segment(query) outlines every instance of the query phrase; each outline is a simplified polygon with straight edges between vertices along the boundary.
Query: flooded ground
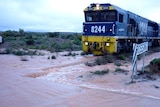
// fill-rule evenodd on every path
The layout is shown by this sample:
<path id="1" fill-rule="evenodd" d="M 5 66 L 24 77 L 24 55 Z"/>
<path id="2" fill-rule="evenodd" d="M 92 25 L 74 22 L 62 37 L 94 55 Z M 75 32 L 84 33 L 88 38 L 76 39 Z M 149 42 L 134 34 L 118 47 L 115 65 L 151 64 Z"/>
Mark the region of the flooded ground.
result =
<path id="1" fill-rule="evenodd" d="M 131 80 L 131 74 L 132 64 L 128 62 L 119 67 L 126 70 L 130 72 L 124 73 L 114 72 L 117 67 L 114 63 L 109 63 L 105 65 L 95 66 L 91 67 L 84 65 L 85 62 L 94 60 L 98 56 L 87 55 L 89 56 L 83 56 L 79 55 L 73 56 L 63 56 L 68 53 L 55 53 L 56 59 L 51 59 L 52 54 L 47 52 L 46 52 L 44 56 L 25 56 L 21 57 L 12 55 L 0 55 L 0 76 L 1 74 L 0 83 L 0 106 L 3 107 L 76 107 L 111 107 L 156 107 L 160 107 L 160 79 L 143 81 L 140 80 L 135 83 L 129 84 Z M 145 65 L 149 64 L 152 59 L 160 57 L 160 52 L 146 56 Z M 103 70 L 105 69 L 109 69 L 109 73 L 104 75 L 95 75 L 91 72 L 98 70 Z M 141 59 L 138 63 L 139 70 L 142 66 L 142 62 Z M 29 61 L 21 61 L 25 59 Z"/>

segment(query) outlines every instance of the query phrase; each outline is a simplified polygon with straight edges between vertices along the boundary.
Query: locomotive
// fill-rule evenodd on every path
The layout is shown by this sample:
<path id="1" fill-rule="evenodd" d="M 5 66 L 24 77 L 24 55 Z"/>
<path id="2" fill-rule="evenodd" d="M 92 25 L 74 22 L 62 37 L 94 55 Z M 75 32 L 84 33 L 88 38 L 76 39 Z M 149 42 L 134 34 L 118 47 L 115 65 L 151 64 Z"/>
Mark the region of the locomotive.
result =
<path id="1" fill-rule="evenodd" d="M 108 4 L 95 4 L 93 3 L 84 9 L 85 23 L 84 21 L 83 25 L 82 48 L 85 53 L 91 53 L 97 55 L 101 55 L 107 53 L 111 53 L 111 54 L 115 53 L 119 53 L 121 51 L 128 51 L 132 50 L 133 44 L 134 43 L 141 43 L 147 41 L 149 46 L 160 46 L 160 28 L 159 24 L 153 21 L 147 19 L 131 12 L 123 9 L 119 7 L 112 4 L 106 3 Z"/>

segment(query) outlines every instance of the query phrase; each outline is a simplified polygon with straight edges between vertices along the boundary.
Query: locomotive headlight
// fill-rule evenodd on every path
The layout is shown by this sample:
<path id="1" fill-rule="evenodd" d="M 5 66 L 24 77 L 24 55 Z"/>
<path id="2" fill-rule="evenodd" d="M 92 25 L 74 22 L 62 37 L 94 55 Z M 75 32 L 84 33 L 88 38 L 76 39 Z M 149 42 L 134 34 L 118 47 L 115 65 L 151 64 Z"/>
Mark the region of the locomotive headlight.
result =
<path id="1" fill-rule="evenodd" d="M 88 42 L 85 42 L 85 45 L 88 45 Z"/>
<path id="2" fill-rule="evenodd" d="M 106 46 L 110 46 L 110 43 L 106 43 Z"/>
<path id="3" fill-rule="evenodd" d="M 98 4 L 96 4 L 96 10 L 99 10 L 100 9 L 100 5 Z"/>

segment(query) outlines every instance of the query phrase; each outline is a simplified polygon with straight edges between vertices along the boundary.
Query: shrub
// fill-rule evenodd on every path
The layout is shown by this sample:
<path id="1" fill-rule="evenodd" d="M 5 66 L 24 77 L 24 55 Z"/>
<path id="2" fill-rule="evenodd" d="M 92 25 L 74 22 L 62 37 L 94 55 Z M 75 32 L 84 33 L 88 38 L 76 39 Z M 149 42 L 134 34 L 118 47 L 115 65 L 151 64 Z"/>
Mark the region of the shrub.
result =
<path id="1" fill-rule="evenodd" d="M 80 46 L 81 45 L 81 41 L 77 38 L 76 37 L 73 41 L 73 43 Z"/>
<path id="2" fill-rule="evenodd" d="M 59 43 L 55 42 L 53 43 L 52 43 L 51 47 L 55 49 L 55 52 L 59 52 L 63 50 L 72 50 L 72 44 L 68 42 Z"/>
<path id="3" fill-rule="evenodd" d="M 85 52 L 81 52 L 80 54 L 81 56 L 85 55 Z"/>
<path id="4" fill-rule="evenodd" d="M 123 73 L 127 74 L 129 71 L 119 68 L 117 68 L 116 67 L 115 72 Z"/>
<path id="5" fill-rule="evenodd" d="M 56 58 L 53 54 L 51 58 L 52 59 L 56 59 Z"/>
<path id="6" fill-rule="evenodd" d="M 105 54 L 104 59 L 106 59 L 107 63 L 113 63 L 114 58 L 113 57 L 112 55 L 106 55 Z"/>
<path id="7" fill-rule="evenodd" d="M 72 39 L 73 37 L 73 35 L 69 35 L 71 34 L 67 35 L 61 35 L 61 38 L 64 39 Z"/>
<path id="8" fill-rule="evenodd" d="M 63 50 L 65 49 L 66 50 L 72 50 L 72 44 L 68 42 L 63 42 L 65 43 L 62 43 L 60 48 Z"/>
<path id="9" fill-rule="evenodd" d="M 34 45 L 35 42 L 33 37 L 31 36 L 30 36 L 25 39 L 27 39 L 26 42 L 27 45 Z"/>
<path id="10" fill-rule="evenodd" d="M 137 58 L 139 60 L 141 60 L 142 56 L 140 55 L 138 55 Z"/>
<path id="11" fill-rule="evenodd" d="M 14 35 L 13 31 L 9 30 L 8 30 L 4 32 L 3 31 L 2 36 L 9 36 L 9 37 Z"/>
<path id="12" fill-rule="evenodd" d="M 124 54 L 120 54 L 119 56 L 118 54 L 118 58 L 122 60 L 125 60 L 126 58 Z"/>
<path id="13" fill-rule="evenodd" d="M 15 51 L 14 54 L 18 56 L 26 55 L 27 54 L 23 51 Z"/>
<path id="14" fill-rule="evenodd" d="M 27 50 L 26 55 L 36 55 L 37 53 L 36 49 L 35 51 L 28 51 Z"/>
<path id="15" fill-rule="evenodd" d="M 72 56 L 75 56 L 79 54 L 73 53 L 72 52 Z"/>
<path id="16" fill-rule="evenodd" d="M 79 78 L 83 78 L 83 75 L 80 75 Z"/>
<path id="17" fill-rule="evenodd" d="M 109 73 L 109 69 L 105 69 L 107 70 L 101 70 L 103 71 L 97 70 L 94 72 L 90 72 L 97 75 L 103 75 Z"/>
<path id="18" fill-rule="evenodd" d="M 152 65 L 156 65 L 160 66 L 160 58 L 158 59 L 154 59 L 149 63 Z"/>
<path id="19" fill-rule="evenodd" d="M 117 68 L 116 67 L 115 72 L 122 71 L 122 69 L 121 68 Z"/>
<path id="20" fill-rule="evenodd" d="M 121 66 L 123 65 L 119 62 L 118 62 L 113 63 L 117 66 Z"/>
<path id="21" fill-rule="evenodd" d="M 151 61 L 149 66 L 150 70 L 152 70 L 154 72 L 160 72 L 160 58 L 156 59 L 154 59 Z"/>
<path id="22" fill-rule="evenodd" d="M 106 59 L 102 58 L 104 57 L 100 57 L 96 59 L 95 62 L 97 65 L 102 65 L 107 63 Z"/>
<path id="23" fill-rule="evenodd" d="M 86 62 L 85 65 L 90 67 L 95 66 L 96 66 L 96 63 L 92 62 Z"/>
<path id="24" fill-rule="evenodd" d="M 48 49 L 48 48 L 47 44 L 42 44 L 40 48 L 41 49 Z"/>
<path id="25" fill-rule="evenodd" d="M 21 61 L 30 61 L 26 58 L 28 57 L 21 57 Z"/>
<path id="26" fill-rule="evenodd" d="M 66 53 L 64 56 L 75 56 L 79 54 L 75 53 L 72 53 L 70 50 L 67 55 Z"/>
<path id="27" fill-rule="evenodd" d="M 77 34 L 77 37 L 81 42 L 82 38 L 82 34 Z"/>
<path id="28" fill-rule="evenodd" d="M 9 48 L 8 47 L 5 51 L 7 52 L 4 53 L 8 54 L 12 54 L 13 53 L 13 49 Z"/>
<path id="29" fill-rule="evenodd" d="M 100 57 L 95 60 L 95 63 L 98 65 L 103 65 L 107 63 L 112 63 L 113 61 L 113 56 L 109 55 L 105 55 L 105 56 Z"/>
<path id="30" fill-rule="evenodd" d="M 11 50 L 23 49 L 21 48 L 30 49 L 40 49 L 47 50 L 53 52 L 69 51 L 76 50 L 81 50 L 81 43 L 80 38 L 81 40 L 81 34 L 77 33 L 77 34 L 72 33 L 74 34 L 63 33 L 55 32 L 42 33 L 32 32 L 26 32 L 22 29 L 19 29 L 19 31 L 13 31 L 9 30 L 5 32 L 2 32 L 2 36 L 4 37 L 4 40 L 7 45 L 3 45 L 12 49 L 9 49 L 8 48 L 7 53 L 13 53 L 13 51 Z M 19 52 L 15 54 L 22 54 Z"/>
<path id="31" fill-rule="evenodd" d="M 53 32 L 55 33 L 50 32 L 48 33 L 49 37 L 58 37 L 59 36 L 59 32 Z"/>
<path id="32" fill-rule="evenodd" d="M 61 49 L 59 48 L 61 48 L 59 44 L 57 42 L 53 42 L 55 43 L 52 43 L 51 48 L 52 46 L 55 50 L 55 52 L 59 52 Z"/>

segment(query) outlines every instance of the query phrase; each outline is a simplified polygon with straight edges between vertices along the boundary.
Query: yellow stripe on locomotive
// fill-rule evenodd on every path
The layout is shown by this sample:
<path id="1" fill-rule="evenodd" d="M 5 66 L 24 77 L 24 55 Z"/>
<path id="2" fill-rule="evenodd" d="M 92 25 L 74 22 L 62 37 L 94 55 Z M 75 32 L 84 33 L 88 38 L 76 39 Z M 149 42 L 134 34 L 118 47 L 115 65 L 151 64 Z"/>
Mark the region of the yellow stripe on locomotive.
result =
<path id="1" fill-rule="evenodd" d="M 100 55 L 106 53 L 116 53 L 117 51 L 117 38 L 113 37 L 105 36 L 87 36 L 89 37 L 85 36 L 82 36 L 82 47 L 84 52 L 89 53 L 91 52 L 92 53 L 96 55 Z"/>

